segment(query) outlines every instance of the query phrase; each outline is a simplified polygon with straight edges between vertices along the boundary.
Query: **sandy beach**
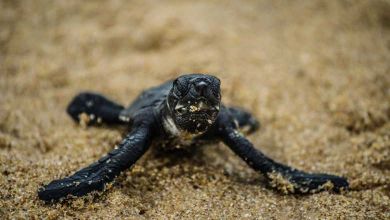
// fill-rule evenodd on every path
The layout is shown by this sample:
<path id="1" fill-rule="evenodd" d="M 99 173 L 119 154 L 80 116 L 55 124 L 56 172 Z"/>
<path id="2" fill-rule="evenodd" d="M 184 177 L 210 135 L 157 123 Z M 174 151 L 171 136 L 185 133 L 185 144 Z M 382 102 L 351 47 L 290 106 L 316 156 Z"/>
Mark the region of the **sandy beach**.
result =
<path id="1" fill-rule="evenodd" d="M 0 215 L 2 219 L 283 219 L 390 219 L 390 0 L 329 1 L 325 0 L 227 1 L 208 0 L 196 1 L 51 1 L 47 0 L 25 1 L 1 0 L 0 5 Z M 347 177 L 351 184 L 351 190 L 341 194 L 325 192 L 307 196 L 285 195 L 268 188 L 262 176 L 254 172 L 222 143 L 202 147 L 195 155 L 159 154 L 152 150 L 142 157 L 133 168 L 121 174 L 106 191 L 55 204 L 45 204 L 37 198 L 37 189 L 51 180 L 67 176 L 98 159 L 119 143 L 127 128 L 122 127 L 83 127 L 73 122 L 65 111 L 67 104 L 79 92 L 89 90 L 101 93 L 127 106 L 143 90 L 185 73 L 209 73 L 221 78 L 223 101 L 228 105 L 242 106 L 253 113 L 262 123 L 261 129 L 249 137 L 255 146 L 276 160 L 309 172 L 325 172 Z"/>

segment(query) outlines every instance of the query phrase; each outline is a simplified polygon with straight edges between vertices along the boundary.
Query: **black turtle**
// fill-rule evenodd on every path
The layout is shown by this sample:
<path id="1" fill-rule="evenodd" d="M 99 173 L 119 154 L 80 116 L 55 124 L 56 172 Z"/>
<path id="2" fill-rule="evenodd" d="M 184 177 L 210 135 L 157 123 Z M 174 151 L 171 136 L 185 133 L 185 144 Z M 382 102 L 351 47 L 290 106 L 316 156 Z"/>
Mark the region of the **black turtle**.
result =
<path id="1" fill-rule="evenodd" d="M 338 192 L 349 187 L 346 178 L 325 174 L 313 174 L 304 172 L 279 163 L 269 158 L 253 146 L 243 135 L 240 131 L 245 130 L 247 135 L 258 129 L 259 123 L 251 114 L 239 108 L 227 107 L 221 103 L 220 80 L 214 76 L 203 74 L 188 74 L 145 91 L 127 108 L 113 102 L 101 95 L 87 92 L 77 95 L 68 106 L 67 111 L 76 122 L 80 120 L 80 115 L 88 116 L 87 125 L 99 123 L 112 124 L 124 124 L 129 126 L 130 132 L 116 148 L 91 165 L 78 171 L 69 177 L 53 181 L 38 190 L 38 195 L 41 200 L 48 201 L 56 201 L 69 195 L 82 196 L 92 191 L 100 191 L 122 171 L 130 167 L 146 152 L 153 142 L 161 146 L 187 146 L 215 140 L 221 140 L 236 154 L 240 157 L 251 167 L 265 176 L 270 185 L 285 192 L 302 194 L 318 192 L 327 189 Z"/>

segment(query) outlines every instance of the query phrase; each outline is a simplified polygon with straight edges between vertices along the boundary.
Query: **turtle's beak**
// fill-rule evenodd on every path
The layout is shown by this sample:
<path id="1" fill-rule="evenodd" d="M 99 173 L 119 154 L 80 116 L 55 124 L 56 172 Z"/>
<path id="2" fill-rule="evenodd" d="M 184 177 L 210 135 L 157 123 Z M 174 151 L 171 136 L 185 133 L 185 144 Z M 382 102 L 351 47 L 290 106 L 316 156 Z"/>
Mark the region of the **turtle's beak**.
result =
<path id="1" fill-rule="evenodd" d="M 204 101 L 202 100 L 198 101 L 195 101 L 195 102 L 191 104 L 190 102 L 188 105 L 183 105 L 179 103 L 176 105 L 175 110 L 175 111 L 182 112 L 187 112 L 194 113 L 206 111 L 218 111 L 219 109 L 219 105 L 213 105 L 215 106 L 210 105 Z"/>

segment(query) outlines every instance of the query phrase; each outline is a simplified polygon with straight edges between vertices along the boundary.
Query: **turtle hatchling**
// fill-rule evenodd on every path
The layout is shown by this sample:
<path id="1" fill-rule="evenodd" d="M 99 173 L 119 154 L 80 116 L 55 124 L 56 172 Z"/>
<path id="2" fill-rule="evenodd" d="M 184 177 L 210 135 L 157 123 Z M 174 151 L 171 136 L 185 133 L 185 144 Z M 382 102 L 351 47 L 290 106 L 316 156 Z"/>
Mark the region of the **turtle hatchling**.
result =
<path id="1" fill-rule="evenodd" d="M 126 108 L 97 93 L 85 92 L 78 95 L 72 100 L 67 108 L 67 112 L 74 121 L 79 122 L 83 119 L 87 125 L 105 124 L 114 125 L 124 125 L 129 127 L 129 132 L 117 147 L 97 161 L 68 177 L 53 181 L 38 190 L 38 196 L 41 200 L 54 202 L 64 198 L 83 196 L 93 191 L 101 191 L 123 171 L 131 167 L 152 146 L 162 146 L 175 148 L 179 146 L 182 148 L 221 141 L 226 145 L 251 168 L 258 172 L 263 174 L 269 186 L 286 193 L 304 194 L 319 192 L 325 190 L 332 191 L 337 193 L 347 189 L 349 185 L 345 178 L 333 175 L 320 173 L 308 173 L 279 163 L 265 155 L 244 136 L 252 133 L 258 129 L 260 125 L 253 115 L 240 108 L 224 106 L 221 102 L 220 80 L 215 76 L 204 74 L 186 74 L 145 91 L 140 94 L 130 106 Z M 86 121 L 82 116 L 88 116 Z"/>

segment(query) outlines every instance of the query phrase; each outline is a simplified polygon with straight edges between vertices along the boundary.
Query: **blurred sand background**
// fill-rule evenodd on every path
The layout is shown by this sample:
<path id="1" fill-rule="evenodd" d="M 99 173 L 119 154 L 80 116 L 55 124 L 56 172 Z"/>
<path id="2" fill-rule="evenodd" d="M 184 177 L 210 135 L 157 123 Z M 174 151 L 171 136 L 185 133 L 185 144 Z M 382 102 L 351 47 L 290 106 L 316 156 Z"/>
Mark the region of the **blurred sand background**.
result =
<path id="1" fill-rule="evenodd" d="M 0 0 L 0 217 L 5 218 L 32 218 L 145 219 L 348 219 L 390 219 L 390 2 L 382 0 L 348 1 L 325 0 L 305 1 L 132 1 L 26 1 Z M 277 160 L 307 171 L 332 173 L 347 176 L 352 185 L 351 191 L 341 195 L 325 192 L 307 196 L 283 195 L 267 188 L 262 177 L 251 170 L 222 144 L 205 147 L 199 154 L 189 157 L 145 155 L 132 170 L 123 173 L 105 193 L 47 206 L 37 199 L 36 191 L 39 186 L 56 178 L 63 177 L 92 162 L 107 152 L 120 140 L 124 129 L 104 128 L 83 128 L 72 122 L 65 112 L 66 105 L 74 95 L 83 90 L 98 91 L 126 105 L 141 91 L 186 72 L 211 72 L 222 80 L 224 102 L 249 108 L 262 122 L 263 128 L 250 138 L 256 146 Z"/>

